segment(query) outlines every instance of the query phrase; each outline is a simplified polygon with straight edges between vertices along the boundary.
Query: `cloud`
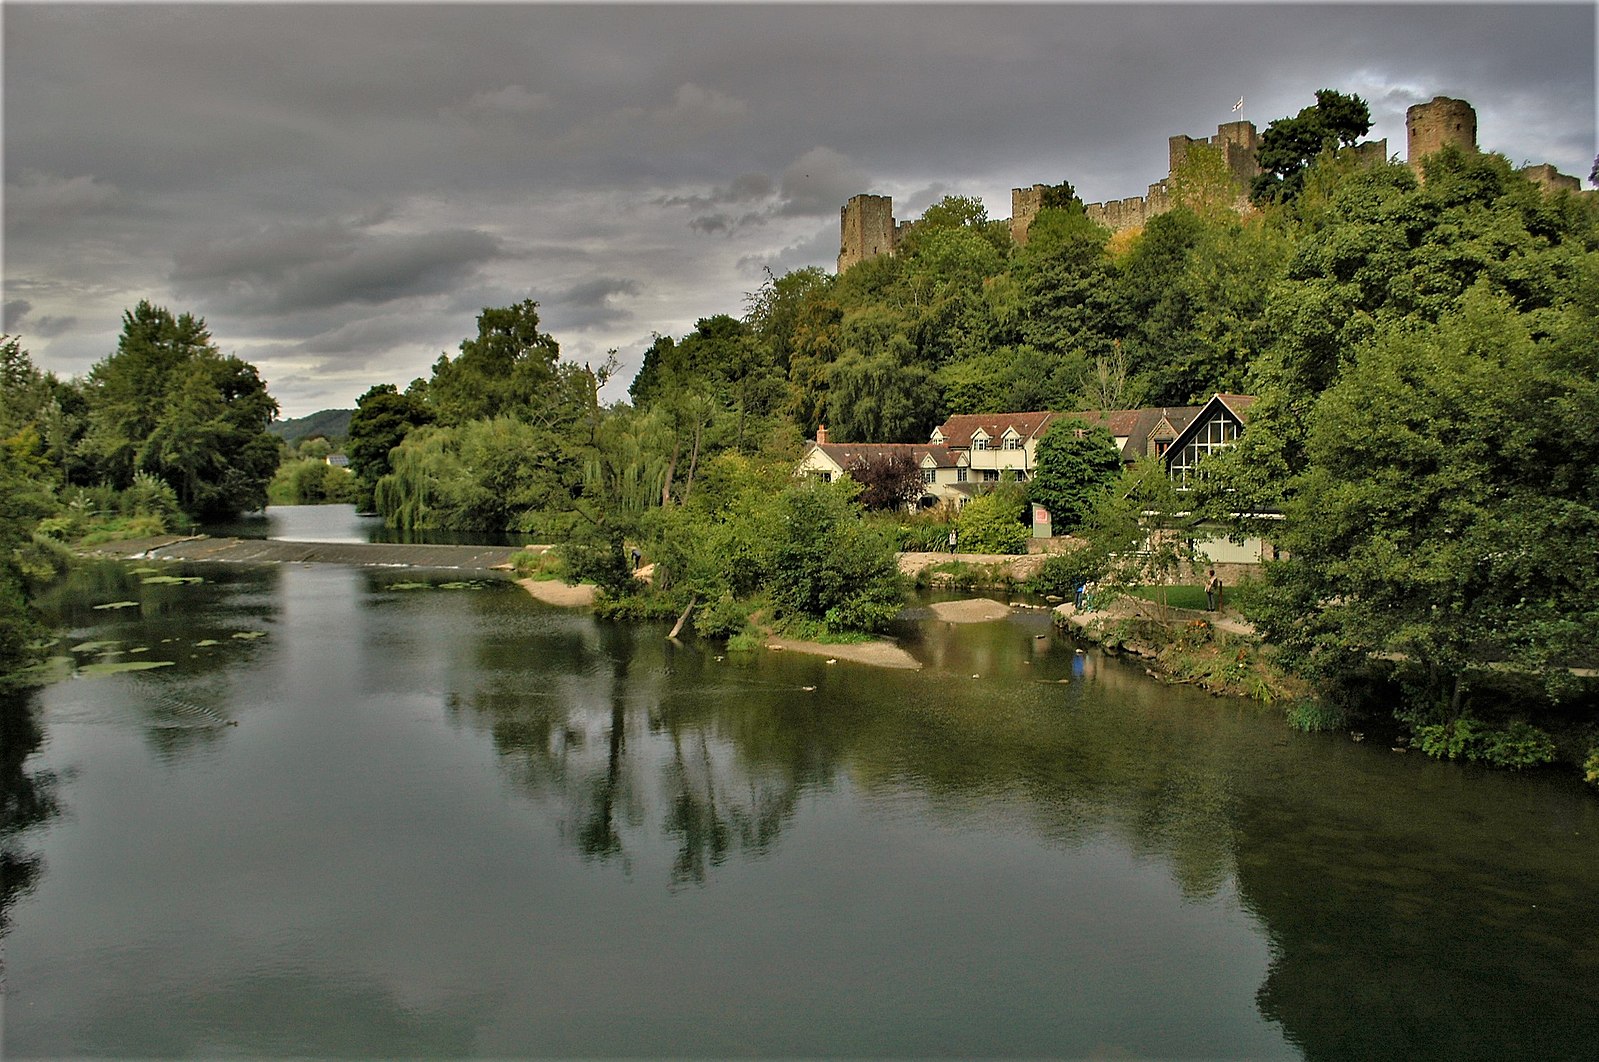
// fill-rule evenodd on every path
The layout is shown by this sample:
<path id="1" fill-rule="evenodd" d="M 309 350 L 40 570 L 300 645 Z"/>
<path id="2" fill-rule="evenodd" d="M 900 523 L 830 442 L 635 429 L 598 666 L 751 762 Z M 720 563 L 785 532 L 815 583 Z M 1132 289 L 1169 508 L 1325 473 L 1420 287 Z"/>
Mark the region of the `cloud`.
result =
<path id="1" fill-rule="evenodd" d="M 5 301 L 3 307 L 3 331 L 8 334 L 12 334 L 18 331 L 21 323 L 31 309 L 31 303 L 25 299 L 15 299 Z"/>
<path id="2" fill-rule="evenodd" d="M 644 289 L 636 280 L 621 277 L 599 276 L 573 285 L 554 295 L 546 305 L 541 305 L 549 319 L 547 326 L 553 328 L 556 323 L 565 328 L 581 330 L 628 320 L 633 317 L 632 312 L 617 305 L 616 300 L 622 296 L 637 296 Z"/>
<path id="3" fill-rule="evenodd" d="M 784 170 L 781 181 L 781 193 L 785 201 L 781 212 L 786 215 L 817 216 L 834 215 L 851 196 L 870 191 L 864 171 L 845 155 L 825 146 L 818 146 L 804 153 Z"/>
<path id="4" fill-rule="evenodd" d="M 711 127 L 741 121 L 749 116 L 750 108 L 747 103 L 714 89 L 707 89 L 692 83 L 686 83 L 676 88 L 671 107 L 654 110 L 651 117 L 655 124 L 678 127 L 684 126 Z"/>
<path id="5" fill-rule="evenodd" d="M 24 171 L 16 182 L 7 183 L 5 197 L 6 227 L 58 221 L 62 218 L 103 211 L 114 206 L 120 196 L 116 186 L 89 175 L 62 178 L 35 171 Z"/>
<path id="6" fill-rule="evenodd" d="M 418 233 L 376 233 L 355 222 L 276 226 L 188 246 L 176 253 L 170 279 L 189 297 L 204 299 L 230 312 L 248 315 L 309 311 L 348 304 L 383 304 L 407 297 L 447 293 L 473 276 L 483 266 L 505 255 L 501 240 L 487 231 L 460 228 Z"/>
<path id="7" fill-rule="evenodd" d="M 549 94 L 532 92 L 522 85 L 508 85 L 500 89 L 476 92 L 461 109 L 467 113 L 513 115 L 526 115 L 548 110 L 554 105 Z"/>

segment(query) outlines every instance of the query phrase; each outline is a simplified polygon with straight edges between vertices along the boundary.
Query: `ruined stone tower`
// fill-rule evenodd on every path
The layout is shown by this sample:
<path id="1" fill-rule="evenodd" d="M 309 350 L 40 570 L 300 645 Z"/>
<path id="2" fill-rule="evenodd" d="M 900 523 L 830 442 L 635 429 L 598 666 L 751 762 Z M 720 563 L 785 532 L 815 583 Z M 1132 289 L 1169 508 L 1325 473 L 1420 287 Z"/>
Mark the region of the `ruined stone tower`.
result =
<path id="1" fill-rule="evenodd" d="M 1420 175 L 1422 158 L 1448 146 L 1455 146 L 1468 153 L 1477 153 L 1477 117 L 1471 105 L 1467 101 L 1439 96 L 1430 102 L 1409 107 L 1406 114 L 1407 138 L 1407 164 Z"/>
<path id="2" fill-rule="evenodd" d="M 884 254 L 892 254 L 896 247 L 896 227 L 892 212 L 892 197 L 862 194 L 851 197 L 841 209 L 841 231 L 837 270 L 840 274 L 862 260 Z"/>
<path id="3" fill-rule="evenodd" d="M 1012 193 L 1012 210 L 1010 222 L 1010 230 L 1013 241 L 1019 246 L 1026 246 L 1029 228 L 1042 206 L 1042 197 L 1048 186 L 1041 184 L 1035 184 L 1029 188 L 1013 188 Z"/>

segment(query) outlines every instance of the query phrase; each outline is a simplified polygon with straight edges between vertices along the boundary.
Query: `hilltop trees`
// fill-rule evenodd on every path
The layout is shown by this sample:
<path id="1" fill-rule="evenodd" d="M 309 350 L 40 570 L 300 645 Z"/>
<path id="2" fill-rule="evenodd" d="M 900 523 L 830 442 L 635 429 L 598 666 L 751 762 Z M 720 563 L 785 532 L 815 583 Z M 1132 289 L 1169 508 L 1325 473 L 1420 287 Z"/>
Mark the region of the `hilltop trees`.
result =
<path id="1" fill-rule="evenodd" d="M 1295 117 L 1279 119 L 1271 123 L 1262 136 L 1257 156 L 1262 172 L 1255 181 L 1250 193 L 1257 203 L 1288 202 L 1299 196 L 1307 168 L 1320 154 L 1352 145 L 1369 131 L 1371 122 L 1368 104 L 1358 96 L 1343 94 L 1330 89 L 1316 91 L 1316 104 L 1302 109 Z"/>

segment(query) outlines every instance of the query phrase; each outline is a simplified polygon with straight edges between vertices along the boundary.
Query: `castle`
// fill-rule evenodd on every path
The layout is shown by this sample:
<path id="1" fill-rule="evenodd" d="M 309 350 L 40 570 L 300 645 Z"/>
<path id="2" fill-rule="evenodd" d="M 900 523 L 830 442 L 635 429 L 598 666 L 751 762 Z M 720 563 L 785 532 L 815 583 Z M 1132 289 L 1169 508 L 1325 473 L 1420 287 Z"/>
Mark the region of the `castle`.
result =
<path id="1" fill-rule="evenodd" d="M 1248 188 L 1261 171 L 1256 159 L 1261 137 L 1252 122 L 1239 121 L 1218 125 L 1216 135 L 1202 140 L 1179 134 L 1168 139 L 1168 177 L 1147 187 L 1146 195 L 1084 205 L 1088 218 L 1114 231 L 1143 227 L 1149 220 L 1174 208 L 1170 178 L 1197 144 L 1218 150 L 1232 180 L 1235 193 L 1234 207 L 1241 212 L 1249 209 Z M 891 197 L 865 194 L 852 197 L 841 209 L 840 246 L 836 269 L 841 273 L 862 260 L 896 252 L 904 232 L 916 222 L 895 222 Z M 1432 101 L 1407 108 L 1407 164 L 1419 174 L 1423 158 L 1449 145 L 1470 152 L 1478 152 L 1476 112 L 1467 101 L 1437 96 Z M 1029 227 L 1039 211 L 1047 185 L 1012 189 L 1011 237 L 1019 245 L 1026 245 Z M 1581 190 L 1579 179 L 1558 172 L 1551 164 L 1526 166 L 1521 172 L 1546 190 Z M 1356 145 L 1357 154 L 1374 165 L 1387 160 L 1386 139 Z"/>

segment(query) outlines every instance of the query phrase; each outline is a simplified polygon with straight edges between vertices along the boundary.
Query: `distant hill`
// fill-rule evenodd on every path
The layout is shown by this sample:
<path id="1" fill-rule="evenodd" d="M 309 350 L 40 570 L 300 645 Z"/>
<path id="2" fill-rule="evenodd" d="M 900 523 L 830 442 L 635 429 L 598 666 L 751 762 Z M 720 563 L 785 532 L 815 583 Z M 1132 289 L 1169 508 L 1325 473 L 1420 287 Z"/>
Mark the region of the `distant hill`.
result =
<path id="1" fill-rule="evenodd" d="M 303 417 L 277 421 L 268 426 L 268 431 L 293 445 L 305 439 L 321 436 L 332 442 L 339 442 L 348 438 L 351 419 L 355 409 L 327 409 Z"/>

